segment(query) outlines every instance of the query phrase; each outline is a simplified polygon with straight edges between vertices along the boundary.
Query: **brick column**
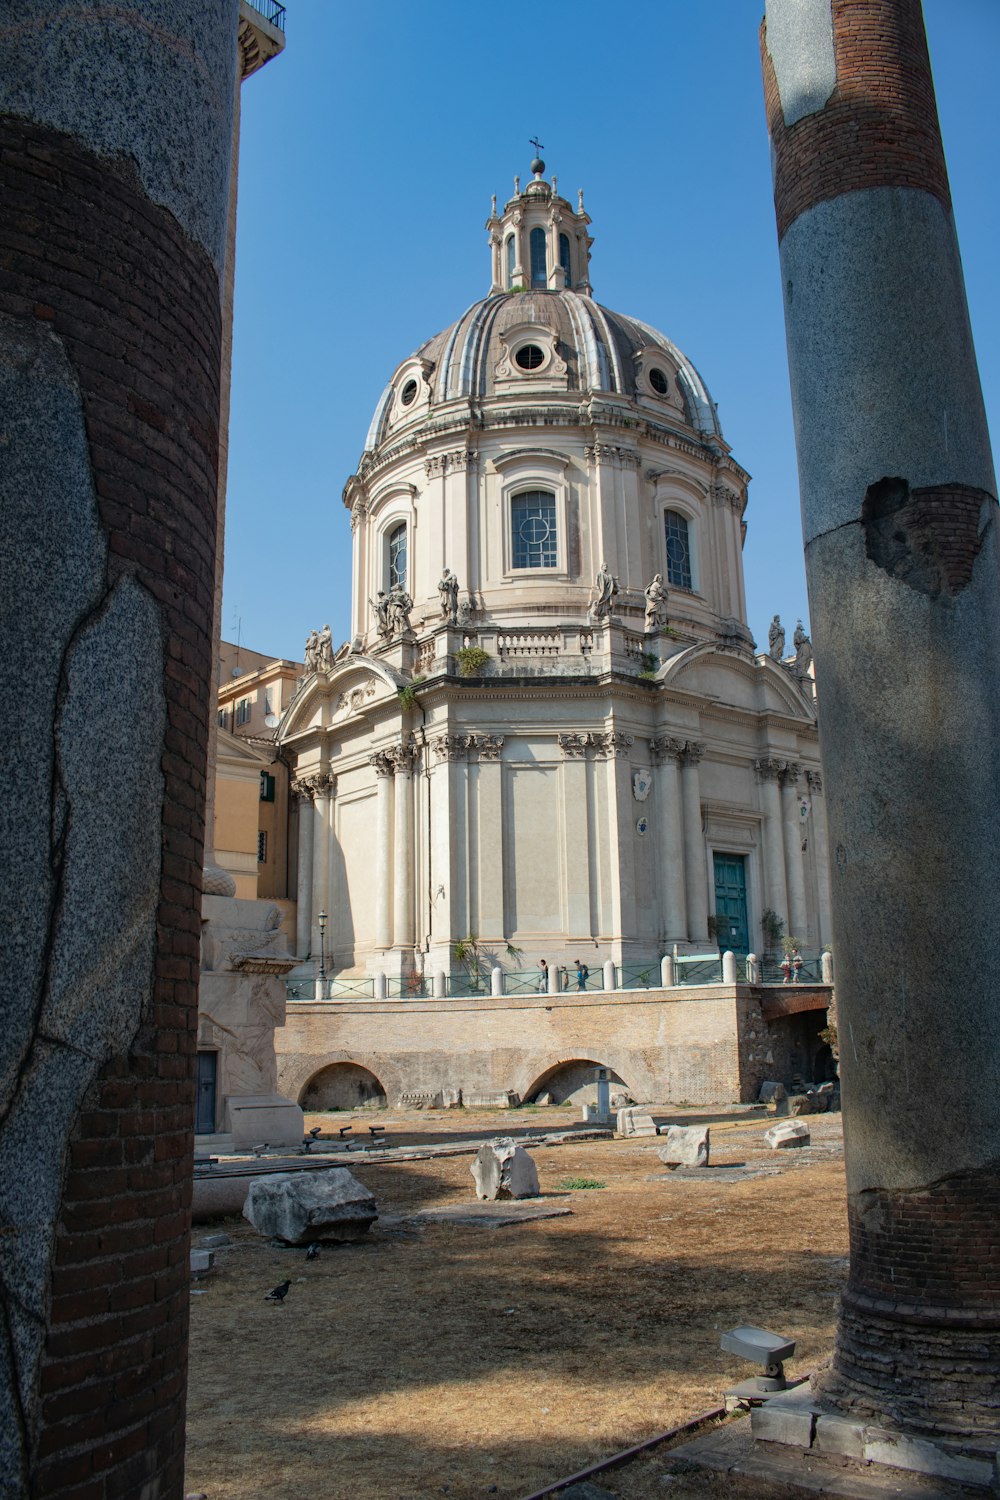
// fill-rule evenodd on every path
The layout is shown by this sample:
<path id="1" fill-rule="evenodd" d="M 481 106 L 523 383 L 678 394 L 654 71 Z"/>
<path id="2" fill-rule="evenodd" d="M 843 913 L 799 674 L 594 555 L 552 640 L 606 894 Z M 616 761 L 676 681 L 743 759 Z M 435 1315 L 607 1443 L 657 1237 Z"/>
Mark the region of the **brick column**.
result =
<path id="1" fill-rule="evenodd" d="M 763 45 L 765 96 L 775 164 L 775 197 L 819 698 L 823 705 L 822 762 L 828 807 L 852 1261 L 827 1393 L 840 1405 L 917 1432 L 1000 1441 L 1000 936 L 994 909 L 1000 749 L 1000 550 L 996 490 L 919 0 L 768 0 Z"/>
<path id="2" fill-rule="evenodd" d="M 187 1266 L 206 758 L 210 714 L 220 394 L 221 303 L 238 18 L 237 0 L 143 0 L 128 7 L 39 1 L 0 20 L 0 430 L 0 564 L 8 673 L 19 686 L 18 713 L 9 721 L 0 876 L 10 979 L 0 1044 L 0 1206 L 4 1319 L 0 1329 L 0 1490 L 16 1497 L 182 1495 L 189 1272 Z"/>

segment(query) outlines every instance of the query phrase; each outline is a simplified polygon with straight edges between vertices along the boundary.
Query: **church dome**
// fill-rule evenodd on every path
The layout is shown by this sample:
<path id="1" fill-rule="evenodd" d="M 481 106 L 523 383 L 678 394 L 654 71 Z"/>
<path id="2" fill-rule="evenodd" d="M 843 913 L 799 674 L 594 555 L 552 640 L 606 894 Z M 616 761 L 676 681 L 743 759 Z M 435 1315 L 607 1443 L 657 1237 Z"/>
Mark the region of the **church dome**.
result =
<path id="1" fill-rule="evenodd" d="M 426 342 L 400 366 L 379 400 L 364 449 L 374 451 L 389 433 L 425 415 L 428 403 L 436 407 L 453 400 L 480 402 L 499 396 L 529 394 L 536 399 L 554 392 L 616 396 L 635 401 L 666 418 L 680 419 L 702 437 L 722 437 L 716 410 L 706 386 L 694 365 L 663 333 L 638 320 L 606 309 L 584 291 L 534 289 L 510 292 L 496 291 L 472 304 L 458 320 Z M 415 365 L 425 372 L 427 402 L 414 400 L 416 381 L 410 386 Z"/>

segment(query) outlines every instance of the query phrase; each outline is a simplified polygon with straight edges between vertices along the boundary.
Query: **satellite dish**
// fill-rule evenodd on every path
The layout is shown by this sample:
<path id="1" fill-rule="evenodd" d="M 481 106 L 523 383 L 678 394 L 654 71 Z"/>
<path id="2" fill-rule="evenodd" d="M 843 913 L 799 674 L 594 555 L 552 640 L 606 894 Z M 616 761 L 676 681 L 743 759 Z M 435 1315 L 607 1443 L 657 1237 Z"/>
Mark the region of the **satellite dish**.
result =
<path id="1" fill-rule="evenodd" d="M 264 723 L 266 727 L 271 728 L 277 727 L 280 721 L 279 715 L 272 713 L 265 715 Z"/>

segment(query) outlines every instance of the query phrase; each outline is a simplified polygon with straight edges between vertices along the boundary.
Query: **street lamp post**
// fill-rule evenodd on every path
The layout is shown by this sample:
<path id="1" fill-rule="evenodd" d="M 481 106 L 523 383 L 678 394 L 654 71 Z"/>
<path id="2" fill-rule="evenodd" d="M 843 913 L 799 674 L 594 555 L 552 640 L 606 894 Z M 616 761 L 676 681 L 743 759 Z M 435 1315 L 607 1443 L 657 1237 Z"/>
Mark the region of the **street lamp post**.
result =
<path id="1" fill-rule="evenodd" d="M 322 982 L 326 976 L 325 963 L 325 932 L 327 920 L 327 914 L 325 910 L 321 910 L 318 915 L 318 921 L 320 936 L 320 955 L 319 976 Z"/>

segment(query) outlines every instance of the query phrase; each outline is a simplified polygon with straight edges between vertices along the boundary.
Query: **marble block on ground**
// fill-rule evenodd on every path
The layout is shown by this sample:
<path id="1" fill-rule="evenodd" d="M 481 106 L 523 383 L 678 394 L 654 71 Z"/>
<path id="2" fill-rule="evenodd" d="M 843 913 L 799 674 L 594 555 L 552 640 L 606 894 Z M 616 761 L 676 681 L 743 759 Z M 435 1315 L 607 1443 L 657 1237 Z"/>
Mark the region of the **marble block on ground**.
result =
<path id="1" fill-rule="evenodd" d="M 710 1147 L 710 1130 L 708 1126 L 670 1126 L 666 1133 L 665 1144 L 657 1147 L 657 1154 L 660 1160 L 671 1169 L 708 1167 L 709 1163 Z"/>
<path id="2" fill-rule="evenodd" d="M 782 1082 L 774 1080 L 766 1080 L 761 1085 L 758 1097 L 758 1101 L 765 1104 L 784 1099 L 786 1095 L 786 1091 Z"/>
<path id="3" fill-rule="evenodd" d="M 278 1094 L 247 1095 L 228 1097 L 225 1110 L 225 1131 L 232 1135 L 234 1149 L 240 1151 L 265 1142 L 272 1146 L 301 1146 L 304 1134 L 304 1121 L 302 1109 L 290 1099 Z"/>
<path id="4" fill-rule="evenodd" d="M 775 1150 L 808 1146 L 811 1138 L 809 1128 L 803 1121 L 790 1119 L 770 1127 L 764 1134 L 765 1143 Z"/>
<path id="5" fill-rule="evenodd" d="M 520 1199 L 539 1196 L 539 1181 L 535 1163 L 526 1150 L 510 1138 L 498 1138 L 480 1147 L 470 1169 L 475 1180 L 477 1195 L 481 1200 Z"/>
<path id="6" fill-rule="evenodd" d="M 276 1238 L 288 1244 L 302 1245 L 314 1242 L 339 1242 L 362 1238 L 377 1217 L 375 1198 L 346 1168 L 332 1168 L 324 1171 L 275 1174 L 260 1177 L 251 1182 L 242 1213 L 260 1234 Z"/>
<path id="7" fill-rule="evenodd" d="M 618 1135 L 623 1137 L 654 1136 L 658 1133 L 650 1114 L 641 1108 L 631 1107 L 618 1110 L 616 1120 L 616 1130 Z"/>

